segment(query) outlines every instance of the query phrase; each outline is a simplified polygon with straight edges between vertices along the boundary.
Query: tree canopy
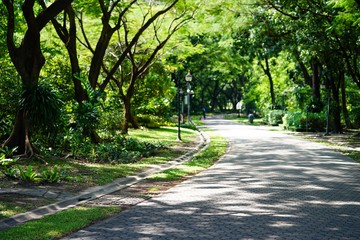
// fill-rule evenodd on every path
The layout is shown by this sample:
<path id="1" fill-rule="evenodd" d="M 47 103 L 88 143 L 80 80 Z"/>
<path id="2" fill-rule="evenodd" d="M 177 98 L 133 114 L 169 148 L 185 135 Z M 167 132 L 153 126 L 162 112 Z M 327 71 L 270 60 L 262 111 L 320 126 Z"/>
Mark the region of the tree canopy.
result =
<path id="1" fill-rule="evenodd" d="M 18 148 L 19 154 L 32 155 L 40 150 L 32 144 L 32 139 L 40 140 L 42 146 L 66 147 L 62 133 L 69 133 L 68 129 L 73 129 L 96 144 L 104 140 L 115 131 L 126 135 L 128 127 L 138 128 L 153 119 L 158 122 L 171 122 L 176 114 L 176 93 L 186 92 L 185 76 L 189 70 L 194 77 L 190 87 L 194 92 L 192 99 L 192 111 L 199 114 L 203 107 L 212 112 L 229 112 L 254 113 L 260 116 L 271 116 L 276 112 L 288 127 L 304 128 L 304 116 L 310 116 L 311 128 L 322 132 L 328 114 L 328 128 L 335 132 L 360 126 L 359 90 L 360 86 L 360 2 L 355 0 L 308 1 L 262 0 L 208 0 L 169 0 L 159 1 L 137 0 L 97 1 L 90 5 L 88 1 L 57 0 L 51 1 L 24 0 L 20 1 L 2 0 L 0 7 L 0 48 L 1 78 L 0 89 L 1 123 L 0 134 L 5 146 Z M 243 109 L 236 109 L 240 102 Z"/>

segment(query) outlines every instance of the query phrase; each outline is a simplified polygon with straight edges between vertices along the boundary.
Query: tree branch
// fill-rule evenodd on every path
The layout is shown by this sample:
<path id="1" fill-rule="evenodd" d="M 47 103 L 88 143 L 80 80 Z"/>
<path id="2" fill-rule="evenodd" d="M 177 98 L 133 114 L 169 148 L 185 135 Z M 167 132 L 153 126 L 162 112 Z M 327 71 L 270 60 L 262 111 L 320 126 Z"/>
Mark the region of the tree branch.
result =
<path id="1" fill-rule="evenodd" d="M 171 9 L 172 9 L 179 0 L 174 0 L 169 6 L 158 12 L 153 16 L 141 27 L 132 40 L 118 59 L 111 70 L 110 70 L 109 74 L 105 79 L 102 85 L 101 84 L 101 89 L 104 89 L 111 79 L 111 75 L 113 75 L 118 67 L 119 67 L 131 49 L 138 41 L 140 37 L 143 33 L 157 18 Z"/>
<path id="2" fill-rule="evenodd" d="M 14 61 L 18 58 L 16 57 L 17 53 L 17 49 L 14 43 L 14 39 L 15 23 L 13 0 L 4 0 L 2 1 L 6 7 L 8 14 L 7 23 L 8 21 L 7 28 L 7 47 L 11 58 L 14 63 L 15 65 L 16 63 L 16 61 Z"/>
<path id="3" fill-rule="evenodd" d="M 69 5 L 71 4 L 73 0 L 57 0 L 53 3 L 47 8 L 40 13 L 36 18 L 36 22 L 40 31 L 44 28 L 46 24 L 54 18 Z"/>

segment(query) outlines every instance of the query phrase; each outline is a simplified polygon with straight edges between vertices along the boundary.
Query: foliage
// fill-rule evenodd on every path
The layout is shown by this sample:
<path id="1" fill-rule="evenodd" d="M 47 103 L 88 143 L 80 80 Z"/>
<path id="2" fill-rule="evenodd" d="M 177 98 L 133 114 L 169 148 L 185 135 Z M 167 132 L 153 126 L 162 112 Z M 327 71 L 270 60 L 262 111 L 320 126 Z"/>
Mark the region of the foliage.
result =
<path id="1" fill-rule="evenodd" d="M 100 144 L 96 146 L 94 150 L 95 156 L 92 156 L 99 161 L 109 163 L 133 163 L 140 160 L 140 158 L 150 156 L 161 149 L 165 149 L 165 145 L 160 141 L 143 141 L 136 138 L 131 138 L 133 137 L 126 138 L 122 136 L 117 136 L 111 144 L 107 143 Z"/>
<path id="2" fill-rule="evenodd" d="M 309 131 L 324 131 L 325 126 L 326 122 L 326 117 L 324 113 L 300 112 L 288 112 L 284 115 L 283 120 L 283 127 L 288 130 L 297 131 L 305 131 L 306 129 Z"/>
<path id="3" fill-rule="evenodd" d="M 37 168 L 37 169 L 30 165 L 24 167 L 18 163 L 19 157 L 11 158 L 6 158 L 7 156 L 11 156 L 16 150 L 16 148 L 12 149 L 8 149 L 7 147 L 3 147 L 0 152 L 0 169 L 4 175 L 12 179 L 18 179 L 25 182 L 30 182 L 37 183 L 42 182 L 53 183 L 58 182 L 65 177 L 65 170 L 60 170 L 56 167 L 48 167 L 48 166 Z"/>
<path id="4" fill-rule="evenodd" d="M 18 166 L 18 170 L 19 170 L 18 174 L 19 179 L 25 182 L 31 182 L 36 183 L 41 181 L 41 178 L 35 170 L 33 170 L 32 166 L 27 166 L 24 171 L 23 166 Z"/>
<path id="5" fill-rule="evenodd" d="M 10 149 L 7 147 L 2 147 L 4 148 L 0 148 L 0 171 L 4 173 L 7 176 L 11 178 L 15 178 L 16 176 L 16 171 L 12 167 L 18 160 L 18 158 L 17 157 L 13 158 L 8 158 L 13 155 L 17 148 Z"/>
<path id="6" fill-rule="evenodd" d="M 41 167 L 40 173 L 41 171 L 41 181 L 43 182 L 54 183 L 58 182 L 62 179 L 66 177 L 65 170 L 59 170 L 56 166 L 52 168 L 47 166 L 42 168 Z"/>
<path id="7" fill-rule="evenodd" d="M 0 86 L 0 110 L 1 108 L 0 115 L 0 141 L 4 139 L 10 135 L 13 122 L 12 122 L 18 108 L 18 103 L 20 98 L 21 88 L 19 85 L 20 80 L 17 76 L 12 73 L 16 70 L 10 64 L 10 60 L 8 54 L 0 54 L 0 79 L 1 77 Z"/>
<path id="8" fill-rule="evenodd" d="M 159 128 L 165 126 L 174 126 L 176 125 L 174 121 L 174 119 L 169 119 L 169 118 L 165 116 L 165 117 L 157 115 L 147 114 L 138 114 L 137 116 L 137 120 L 140 125 L 146 128 L 150 129 L 155 128 L 153 129 Z"/>
<path id="9" fill-rule="evenodd" d="M 83 101 L 78 105 L 77 106 L 75 110 L 75 116 L 76 122 L 81 129 L 92 130 L 96 130 L 100 123 L 100 113 L 98 109 L 100 104 L 100 101 L 103 95 L 102 91 L 100 90 L 96 90 L 90 86 L 90 83 L 80 77 L 78 77 L 78 81 L 79 79 L 83 85 L 89 99 L 88 101 Z"/>
<path id="10" fill-rule="evenodd" d="M 83 101 L 82 104 L 79 104 L 75 111 L 75 114 L 76 122 L 79 126 L 80 127 L 84 129 L 96 129 L 100 122 L 99 119 L 99 112 L 96 105 L 90 102 Z"/>
<path id="11" fill-rule="evenodd" d="M 146 115 L 141 114 L 137 115 L 137 120 L 140 125 L 145 127 L 148 128 L 158 128 L 162 125 L 162 121 L 163 121 L 161 117 L 156 116 L 152 115 Z"/>
<path id="12" fill-rule="evenodd" d="M 282 118 L 284 114 L 283 111 L 279 110 L 270 110 L 266 115 L 266 121 L 269 125 L 276 126 L 282 123 Z"/>
<path id="13" fill-rule="evenodd" d="M 48 85 L 43 83 L 36 87 L 32 89 L 27 89 L 23 91 L 20 102 L 20 109 L 22 109 L 26 112 L 28 116 L 32 126 L 37 127 L 44 130 L 53 131 L 56 129 L 57 125 L 56 123 L 59 121 L 61 113 L 62 102 L 55 91 Z"/>

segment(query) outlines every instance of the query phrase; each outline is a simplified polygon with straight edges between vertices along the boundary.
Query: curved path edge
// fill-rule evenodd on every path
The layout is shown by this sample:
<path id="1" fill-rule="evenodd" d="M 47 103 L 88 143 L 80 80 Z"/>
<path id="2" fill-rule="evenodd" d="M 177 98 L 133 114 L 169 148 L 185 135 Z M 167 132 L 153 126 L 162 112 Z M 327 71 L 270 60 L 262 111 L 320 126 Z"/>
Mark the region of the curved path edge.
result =
<path id="1" fill-rule="evenodd" d="M 93 200 L 105 195 L 115 192 L 135 184 L 154 174 L 161 172 L 183 163 L 189 161 L 209 146 L 210 142 L 210 137 L 199 128 L 198 130 L 201 140 L 195 148 L 183 155 L 161 165 L 149 165 L 150 168 L 138 174 L 116 179 L 114 182 L 105 185 L 93 187 L 86 190 L 75 196 L 70 197 L 52 204 L 46 205 L 24 213 L 17 214 L 8 218 L 2 219 L 0 221 L 0 231 L 3 231 L 7 229 L 24 223 L 31 220 L 39 219 L 45 216 L 54 214 L 61 211 L 77 206 L 78 204 Z"/>

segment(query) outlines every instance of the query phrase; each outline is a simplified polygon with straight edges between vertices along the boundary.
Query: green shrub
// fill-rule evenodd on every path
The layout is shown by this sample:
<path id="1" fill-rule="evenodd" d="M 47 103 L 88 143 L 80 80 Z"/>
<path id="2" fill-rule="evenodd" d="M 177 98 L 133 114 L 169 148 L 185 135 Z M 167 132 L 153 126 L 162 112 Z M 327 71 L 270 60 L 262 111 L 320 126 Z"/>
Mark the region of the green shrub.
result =
<path id="1" fill-rule="evenodd" d="M 157 116 L 151 115 L 144 115 L 141 114 L 137 115 L 137 120 L 140 125 L 145 127 L 148 128 L 158 128 L 162 125 L 163 119 Z"/>
<path id="2" fill-rule="evenodd" d="M 308 131 L 323 131 L 325 127 L 326 121 L 326 117 L 324 113 L 313 113 L 309 112 L 307 115 L 306 112 L 287 112 L 283 118 L 283 127 L 288 130 L 297 131 L 306 131 L 306 123 L 308 126 Z"/>
<path id="3" fill-rule="evenodd" d="M 97 161 L 115 163 L 133 163 L 139 160 L 140 158 L 152 155 L 156 150 L 166 148 L 165 144 L 159 141 L 152 141 L 154 142 L 146 141 L 142 141 L 135 138 L 130 138 L 132 137 L 127 138 L 123 136 L 117 136 L 113 142 L 109 143 L 104 143 L 97 145 L 95 149 L 94 148 L 94 153 L 96 153 L 94 157 L 96 162 Z"/>
<path id="4" fill-rule="evenodd" d="M 18 160 L 20 158 L 8 158 L 13 155 L 17 148 L 13 148 L 3 147 L 4 148 L 0 148 L 0 171 L 2 171 L 4 175 L 12 179 L 16 177 L 16 172 L 11 166 L 15 164 Z"/>
<path id="5" fill-rule="evenodd" d="M 25 169 L 25 170 L 20 166 L 18 166 L 19 173 L 19 177 L 22 181 L 27 182 L 32 182 L 36 183 L 41 181 L 41 175 L 40 177 L 36 170 L 33 169 L 32 166 L 27 166 Z"/>
<path id="6" fill-rule="evenodd" d="M 43 182 L 54 183 L 59 182 L 64 176 L 65 178 L 65 170 L 59 170 L 56 166 L 52 168 L 50 168 L 46 166 L 41 169 L 41 181 Z"/>
<path id="7" fill-rule="evenodd" d="M 277 126 L 282 123 L 283 111 L 279 110 L 272 110 L 271 112 L 270 110 L 266 116 L 266 120 L 268 124 L 273 126 Z"/>
<path id="8" fill-rule="evenodd" d="M 51 88 L 51 86 L 44 83 L 40 83 L 36 88 L 30 89 L 25 89 L 22 94 L 20 101 L 20 109 L 26 111 L 28 115 L 30 122 L 34 128 L 35 126 L 50 132 L 55 131 L 57 124 L 53 124 L 59 121 L 61 114 L 61 108 L 63 104 L 59 97 L 57 92 Z"/>
<path id="9" fill-rule="evenodd" d="M 288 112 L 284 115 L 283 120 L 283 125 L 284 129 L 290 130 L 297 131 L 301 129 L 305 129 L 303 128 L 307 126 L 302 126 L 302 120 L 301 122 L 302 116 L 302 112 Z"/>
<path id="10" fill-rule="evenodd" d="M 360 128 L 360 107 L 355 107 L 357 108 L 353 108 L 350 112 L 350 119 L 353 124 L 355 128 Z"/>
<path id="11" fill-rule="evenodd" d="M 24 182 L 41 183 L 39 182 L 46 183 L 54 183 L 58 182 L 62 179 L 65 178 L 65 170 L 59 170 L 56 166 L 52 168 L 49 167 L 33 168 L 33 166 L 27 166 L 24 168 L 18 164 L 17 168 L 13 167 L 6 168 L 3 172 L 6 176 L 12 179 L 16 179 Z"/>

